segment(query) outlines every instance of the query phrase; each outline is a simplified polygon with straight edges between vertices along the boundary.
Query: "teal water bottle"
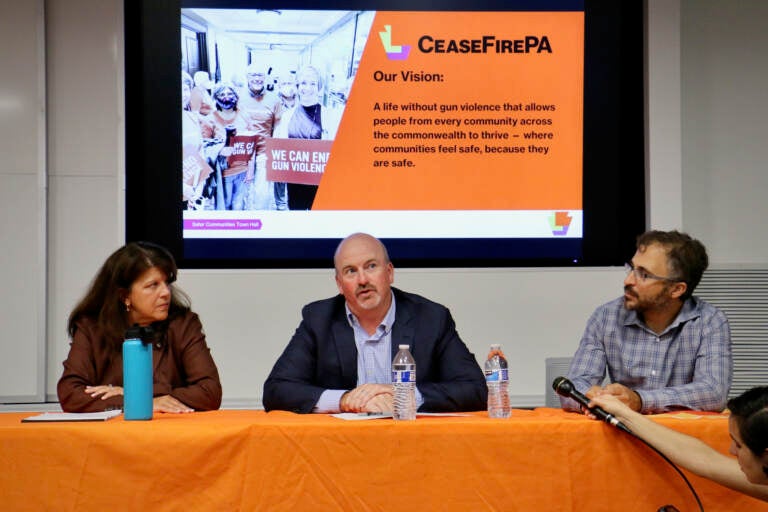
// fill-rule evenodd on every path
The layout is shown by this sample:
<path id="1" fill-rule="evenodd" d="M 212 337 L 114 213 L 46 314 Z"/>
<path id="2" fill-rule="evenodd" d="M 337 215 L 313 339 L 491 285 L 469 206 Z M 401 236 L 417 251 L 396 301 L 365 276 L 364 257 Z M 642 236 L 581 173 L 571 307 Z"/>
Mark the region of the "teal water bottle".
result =
<path id="1" fill-rule="evenodd" d="M 153 406 L 153 386 L 152 347 L 151 340 L 147 329 L 135 325 L 126 331 L 123 347 L 123 366 L 124 420 L 152 420 Z"/>

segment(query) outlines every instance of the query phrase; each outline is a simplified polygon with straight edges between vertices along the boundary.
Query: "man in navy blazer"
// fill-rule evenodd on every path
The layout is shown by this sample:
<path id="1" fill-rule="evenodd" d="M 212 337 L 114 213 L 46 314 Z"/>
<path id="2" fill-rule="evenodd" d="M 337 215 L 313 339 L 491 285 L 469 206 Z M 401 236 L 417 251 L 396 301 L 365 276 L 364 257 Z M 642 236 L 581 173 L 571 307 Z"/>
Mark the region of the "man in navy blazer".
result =
<path id="1" fill-rule="evenodd" d="M 341 241 L 334 257 L 336 283 L 341 295 L 308 304 L 302 309 L 302 320 L 293 337 L 273 368 L 264 385 L 263 403 L 266 410 L 286 410 L 299 413 L 322 412 L 388 412 L 392 410 L 393 390 L 390 380 L 392 359 L 399 344 L 408 344 L 416 363 L 417 402 L 421 411 L 472 411 L 486 409 L 487 391 L 484 376 L 473 355 L 460 338 L 449 310 L 443 306 L 422 297 L 393 288 L 394 268 L 382 243 L 371 235 L 356 233 Z"/>

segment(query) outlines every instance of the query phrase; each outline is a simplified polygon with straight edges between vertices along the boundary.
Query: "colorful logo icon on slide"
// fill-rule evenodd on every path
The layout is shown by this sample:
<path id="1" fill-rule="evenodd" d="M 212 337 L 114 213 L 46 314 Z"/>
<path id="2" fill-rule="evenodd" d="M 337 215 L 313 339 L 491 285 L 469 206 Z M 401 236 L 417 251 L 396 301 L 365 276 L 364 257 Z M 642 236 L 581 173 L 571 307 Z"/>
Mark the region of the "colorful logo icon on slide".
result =
<path id="1" fill-rule="evenodd" d="M 550 218 L 550 223 L 552 230 L 553 235 L 558 236 L 563 236 L 567 234 L 572 218 L 567 212 L 553 212 Z"/>
<path id="2" fill-rule="evenodd" d="M 410 45 L 392 45 L 392 40 L 391 25 L 385 25 L 385 31 L 378 32 L 388 59 L 393 60 L 406 60 L 410 51 Z"/>

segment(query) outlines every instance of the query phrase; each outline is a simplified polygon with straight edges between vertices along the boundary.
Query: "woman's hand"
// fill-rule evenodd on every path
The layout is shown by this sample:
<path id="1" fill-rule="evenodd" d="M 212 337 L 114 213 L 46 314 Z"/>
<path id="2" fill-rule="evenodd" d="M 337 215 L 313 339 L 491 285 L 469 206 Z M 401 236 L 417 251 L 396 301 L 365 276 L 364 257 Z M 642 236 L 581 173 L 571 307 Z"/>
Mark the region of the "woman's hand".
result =
<path id="1" fill-rule="evenodd" d="M 591 398 L 589 405 L 589 407 L 599 406 L 607 412 L 613 415 L 623 422 L 635 412 L 630 406 L 623 402 L 619 396 L 614 395 L 607 393 L 605 393 Z M 588 411 L 584 413 L 593 419 L 598 419 Z"/>
<path id="2" fill-rule="evenodd" d="M 107 385 L 95 386 L 85 386 L 85 393 L 90 394 L 91 397 L 96 398 L 100 396 L 102 400 L 105 400 L 112 397 L 116 396 L 120 396 L 124 395 L 122 386 L 113 386 L 111 384 Z"/>
<path id="3" fill-rule="evenodd" d="M 153 398 L 153 410 L 157 412 L 174 413 L 187 413 L 194 412 L 194 410 L 185 405 L 175 398 L 169 395 L 164 395 Z"/>

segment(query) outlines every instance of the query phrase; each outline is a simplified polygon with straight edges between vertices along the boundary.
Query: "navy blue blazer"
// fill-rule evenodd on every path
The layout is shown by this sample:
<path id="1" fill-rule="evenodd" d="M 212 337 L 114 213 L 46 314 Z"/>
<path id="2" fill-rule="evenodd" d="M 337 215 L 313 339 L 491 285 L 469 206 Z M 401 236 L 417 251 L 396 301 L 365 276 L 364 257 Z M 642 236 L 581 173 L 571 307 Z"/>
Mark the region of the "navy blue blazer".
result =
<path id="1" fill-rule="evenodd" d="M 344 296 L 338 295 L 332 298 L 311 303 L 302 308 L 302 320 L 290 342 L 275 364 L 264 385 L 263 404 L 266 410 L 285 410 L 300 413 L 310 413 L 325 389 L 354 389 L 357 385 L 357 349 L 352 328 L 346 317 Z M 474 411 L 487 409 L 487 390 L 484 375 L 475 358 L 458 335 L 453 318 L 447 308 L 420 296 L 392 288 L 396 304 L 396 316 L 392 329 L 392 354 L 396 353 L 399 344 L 408 344 L 416 363 L 417 386 L 425 401 L 419 410 L 432 412 L 451 411 Z"/>

